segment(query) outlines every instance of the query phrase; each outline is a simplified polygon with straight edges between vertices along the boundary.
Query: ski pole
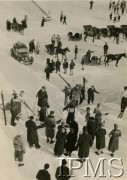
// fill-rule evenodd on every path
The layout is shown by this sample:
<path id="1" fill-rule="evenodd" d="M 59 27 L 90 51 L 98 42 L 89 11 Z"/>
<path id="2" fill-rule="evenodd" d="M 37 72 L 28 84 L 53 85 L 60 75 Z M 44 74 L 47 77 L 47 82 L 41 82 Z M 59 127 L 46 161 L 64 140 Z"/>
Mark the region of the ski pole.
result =
<path id="1" fill-rule="evenodd" d="M 33 113 L 34 111 L 37 99 L 37 97 L 36 97 L 33 108 Z"/>

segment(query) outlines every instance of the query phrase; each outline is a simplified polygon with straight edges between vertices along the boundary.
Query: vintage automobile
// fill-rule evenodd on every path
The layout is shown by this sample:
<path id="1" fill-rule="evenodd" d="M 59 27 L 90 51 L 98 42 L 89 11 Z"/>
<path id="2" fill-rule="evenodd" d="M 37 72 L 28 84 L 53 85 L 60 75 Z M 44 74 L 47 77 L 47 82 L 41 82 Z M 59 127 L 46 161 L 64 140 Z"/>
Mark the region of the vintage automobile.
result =
<path id="1" fill-rule="evenodd" d="M 32 64 L 34 61 L 33 57 L 29 56 L 29 52 L 27 46 L 25 44 L 18 41 L 19 42 L 15 43 L 11 49 L 11 56 L 13 57 L 20 62 L 22 62 L 24 64 Z"/>

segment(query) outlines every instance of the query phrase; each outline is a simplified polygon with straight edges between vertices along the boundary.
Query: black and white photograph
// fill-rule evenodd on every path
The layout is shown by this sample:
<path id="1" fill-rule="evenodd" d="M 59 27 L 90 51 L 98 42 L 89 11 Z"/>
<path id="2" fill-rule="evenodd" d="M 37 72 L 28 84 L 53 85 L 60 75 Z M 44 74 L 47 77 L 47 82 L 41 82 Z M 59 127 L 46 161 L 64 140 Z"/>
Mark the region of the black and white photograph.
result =
<path id="1" fill-rule="evenodd" d="M 127 178 L 127 80 L 127 0 L 22 0 L 0 0 L 0 102 L 0 180 L 91 180 L 96 180 L 100 179 L 113 180 L 117 179 L 124 180 Z"/>

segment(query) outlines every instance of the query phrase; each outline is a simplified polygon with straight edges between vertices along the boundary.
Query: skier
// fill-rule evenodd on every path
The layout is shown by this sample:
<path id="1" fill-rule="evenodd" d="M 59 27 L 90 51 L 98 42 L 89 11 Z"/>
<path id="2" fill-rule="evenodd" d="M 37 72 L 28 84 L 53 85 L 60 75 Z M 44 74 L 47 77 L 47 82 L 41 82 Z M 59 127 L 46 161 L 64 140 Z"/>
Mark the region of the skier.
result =
<path id="1" fill-rule="evenodd" d="M 73 60 L 72 58 L 70 65 L 69 64 L 70 68 L 70 76 L 73 75 L 73 72 L 75 64 L 73 61 Z"/>
<path id="2" fill-rule="evenodd" d="M 56 67 L 56 74 L 59 70 L 60 73 L 60 71 L 61 62 L 60 62 L 58 58 L 55 65 Z"/>
<path id="3" fill-rule="evenodd" d="M 67 59 L 65 59 L 63 63 L 64 74 L 66 74 L 67 73 L 68 65 Z"/>
<path id="4" fill-rule="evenodd" d="M 75 45 L 74 53 L 75 55 L 74 59 L 77 59 L 78 49 L 77 45 Z"/>
<path id="5" fill-rule="evenodd" d="M 66 21 L 66 15 L 64 15 L 63 20 L 63 24 L 67 24 Z"/>
<path id="6" fill-rule="evenodd" d="M 50 111 L 50 113 L 46 118 L 44 123 L 45 125 L 45 132 L 47 139 L 47 143 L 50 141 L 51 144 L 55 142 L 53 140 L 55 136 L 56 121 L 55 117 L 54 116 L 54 111 Z"/>
<path id="7" fill-rule="evenodd" d="M 41 27 L 43 27 L 45 22 L 45 18 L 43 17 L 42 16 Z"/>
<path id="8" fill-rule="evenodd" d="M 20 113 L 21 107 L 21 102 L 18 98 L 18 95 L 14 93 L 13 94 L 13 98 L 11 100 L 10 105 L 11 119 L 11 124 L 12 126 L 16 126 L 15 119 L 19 120 L 18 114 Z"/>
<path id="9" fill-rule="evenodd" d="M 121 132 L 118 128 L 118 125 L 116 124 L 114 124 L 114 129 L 110 132 L 109 136 L 110 138 L 108 148 L 109 151 L 111 151 L 111 154 L 110 154 L 112 158 L 114 156 L 114 152 L 119 149 L 119 137 L 121 136 Z"/>
<path id="10" fill-rule="evenodd" d="M 15 136 L 13 140 L 13 144 L 15 151 L 14 155 L 15 159 L 15 161 L 19 161 L 18 167 L 19 166 L 23 166 L 24 165 L 23 161 L 23 157 L 26 151 L 26 150 L 22 136 L 23 133 L 21 132 L 19 132 L 18 135 Z"/>
<path id="11" fill-rule="evenodd" d="M 94 93 L 100 94 L 98 93 L 100 92 L 96 91 L 97 90 L 93 87 L 95 86 L 91 86 L 91 88 L 89 88 L 87 92 L 88 94 L 88 104 L 89 104 L 91 100 L 92 104 L 94 101 Z"/>
<path id="12" fill-rule="evenodd" d="M 36 125 L 34 121 L 34 116 L 30 116 L 28 121 L 26 121 L 26 125 L 25 123 L 27 130 L 27 140 L 31 149 L 33 146 L 34 144 L 37 150 L 38 149 L 42 146 L 39 145 L 39 140 L 37 132 L 38 127 Z"/>
<path id="13" fill-rule="evenodd" d="M 51 180 L 51 177 L 48 171 L 49 167 L 50 167 L 48 163 L 47 162 L 44 166 L 44 169 L 38 171 L 37 176 L 36 174 L 36 179 L 39 180 Z"/>
<path id="14" fill-rule="evenodd" d="M 92 0 L 88 3 L 90 3 L 90 9 L 94 8 L 93 7 L 94 2 Z"/>
<path id="15" fill-rule="evenodd" d="M 96 145 L 97 151 L 95 152 L 98 156 L 101 152 L 102 155 L 103 151 L 103 148 L 105 148 L 105 139 L 106 131 L 103 127 L 102 129 L 102 123 L 99 123 L 98 126 L 98 128 L 95 133 L 96 139 Z"/>

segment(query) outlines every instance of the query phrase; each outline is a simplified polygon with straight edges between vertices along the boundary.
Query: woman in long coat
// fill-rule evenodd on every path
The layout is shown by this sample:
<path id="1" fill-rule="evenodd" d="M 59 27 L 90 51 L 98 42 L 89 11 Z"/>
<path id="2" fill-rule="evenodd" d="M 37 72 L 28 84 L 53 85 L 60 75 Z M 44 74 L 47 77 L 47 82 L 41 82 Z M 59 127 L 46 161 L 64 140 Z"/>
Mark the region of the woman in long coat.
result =
<path id="1" fill-rule="evenodd" d="M 44 122 L 46 129 L 45 128 L 45 133 L 47 138 L 47 142 L 49 142 L 49 140 L 51 140 L 50 143 L 52 144 L 54 141 L 53 140 L 55 136 L 55 132 L 56 122 L 54 115 L 54 111 L 51 111 L 50 113 L 46 118 Z"/>
<path id="2" fill-rule="evenodd" d="M 79 148 L 78 153 L 79 158 L 81 158 L 81 160 L 84 160 L 85 157 L 86 159 L 89 155 L 89 150 L 91 145 L 92 139 L 92 138 L 90 134 L 88 134 L 87 128 L 85 125 L 83 128 L 83 133 L 79 136 L 78 145 Z"/>
<path id="3" fill-rule="evenodd" d="M 58 156 L 58 157 L 62 155 L 64 151 L 66 138 L 66 132 L 64 128 L 60 125 L 58 127 L 58 131 L 56 137 L 56 141 L 54 149 L 54 155 Z"/>
<path id="4" fill-rule="evenodd" d="M 30 116 L 30 121 L 29 119 L 26 123 L 27 133 L 27 140 L 29 144 L 30 148 L 31 147 L 35 144 L 35 146 L 37 149 L 40 148 L 38 136 L 37 131 L 38 127 L 36 126 L 35 122 L 33 122 L 34 117 L 32 116 Z"/>
<path id="5" fill-rule="evenodd" d="M 67 135 L 65 149 L 66 147 L 66 153 L 67 151 L 66 155 L 69 155 L 71 157 L 72 150 L 73 152 L 76 148 L 77 136 L 77 132 L 75 132 L 74 128 L 70 128 L 70 131 Z"/>
<path id="6" fill-rule="evenodd" d="M 109 136 L 110 138 L 108 148 L 108 150 L 112 152 L 110 155 L 113 157 L 114 156 L 114 152 L 119 149 L 119 137 L 121 136 L 121 132 L 122 131 L 118 130 L 118 125 L 116 124 L 114 124 L 114 129 L 110 132 Z"/>
<path id="7" fill-rule="evenodd" d="M 101 127 L 103 126 L 102 123 L 99 123 L 98 126 L 98 128 L 95 133 L 96 139 L 96 145 L 97 151 L 95 152 L 98 156 L 100 153 L 103 153 L 103 148 L 105 148 L 105 140 L 106 130 L 103 128 Z"/>
<path id="8" fill-rule="evenodd" d="M 46 80 L 48 80 L 49 82 L 50 76 L 50 72 L 51 72 L 49 64 L 47 64 L 45 70 L 46 76 Z"/>

